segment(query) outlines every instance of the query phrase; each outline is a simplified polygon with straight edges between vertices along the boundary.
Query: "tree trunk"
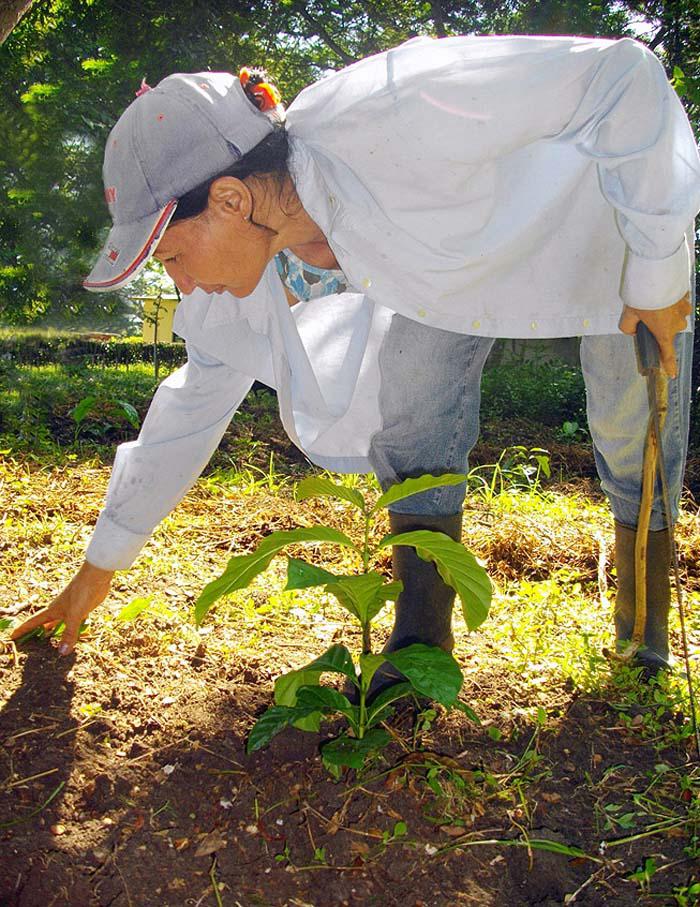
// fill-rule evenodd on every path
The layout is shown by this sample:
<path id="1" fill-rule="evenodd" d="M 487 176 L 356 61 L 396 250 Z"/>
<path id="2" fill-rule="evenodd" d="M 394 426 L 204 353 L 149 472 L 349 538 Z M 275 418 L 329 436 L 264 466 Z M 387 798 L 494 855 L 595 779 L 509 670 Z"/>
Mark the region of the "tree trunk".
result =
<path id="1" fill-rule="evenodd" d="M 0 0 L 0 45 L 4 42 L 23 16 L 31 7 L 33 0 Z"/>
<path id="2" fill-rule="evenodd" d="M 440 0 L 433 0 L 430 4 L 431 8 L 431 14 L 435 28 L 437 37 L 442 38 L 446 37 L 447 33 L 445 25 L 444 12 Z"/>

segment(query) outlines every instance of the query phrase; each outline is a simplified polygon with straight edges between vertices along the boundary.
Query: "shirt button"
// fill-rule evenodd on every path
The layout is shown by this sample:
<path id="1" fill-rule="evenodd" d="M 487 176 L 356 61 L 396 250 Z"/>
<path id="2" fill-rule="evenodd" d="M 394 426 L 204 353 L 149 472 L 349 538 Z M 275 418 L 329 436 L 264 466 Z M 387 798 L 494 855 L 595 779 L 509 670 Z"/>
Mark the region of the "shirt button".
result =
<path id="1" fill-rule="evenodd" d="M 472 328 L 475 329 L 479 329 L 481 326 L 481 322 L 478 320 L 474 320 L 472 323 Z"/>
<path id="2" fill-rule="evenodd" d="M 333 195 L 329 195 L 328 198 L 329 203 L 331 206 L 335 206 L 336 202 L 336 197 Z"/>
<path id="3" fill-rule="evenodd" d="M 420 309 L 417 311 L 417 315 L 422 318 L 424 318 L 426 315 L 427 314 L 425 309 Z"/>
<path id="4" fill-rule="evenodd" d="M 589 319 L 584 319 L 582 323 L 584 328 L 588 328 L 590 326 L 590 322 Z"/>
<path id="5" fill-rule="evenodd" d="M 361 283 L 363 288 L 368 289 L 372 286 L 372 280 L 369 278 L 364 278 Z"/>
<path id="6" fill-rule="evenodd" d="M 537 322 L 533 321 L 530 325 L 531 330 L 536 331 L 537 329 Z"/>

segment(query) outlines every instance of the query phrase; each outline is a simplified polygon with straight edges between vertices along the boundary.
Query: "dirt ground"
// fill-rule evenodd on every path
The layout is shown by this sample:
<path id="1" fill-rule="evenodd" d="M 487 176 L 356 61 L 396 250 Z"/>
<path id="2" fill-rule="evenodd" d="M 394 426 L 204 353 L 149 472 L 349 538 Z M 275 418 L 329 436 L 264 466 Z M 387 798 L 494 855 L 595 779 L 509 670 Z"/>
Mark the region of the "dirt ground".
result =
<path id="1" fill-rule="evenodd" d="M 317 751 L 321 736 L 288 729 L 259 754 L 245 755 L 245 739 L 255 719 L 270 703 L 273 680 L 282 670 L 305 663 L 331 642 L 357 643 L 341 622 L 321 611 L 275 623 L 265 590 L 241 601 L 236 619 L 214 621 L 197 631 L 182 620 L 215 565 L 222 566 L 231 549 L 247 549 L 270 528 L 287 528 L 310 512 L 268 491 L 218 493 L 200 487 L 158 533 L 140 574 L 118 574 L 111 617 L 97 620 L 74 656 L 63 659 L 45 642 L 0 646 L 0 904 L 4 907 L 199 907 L 270 907 L 404 905 L 410 907 L 692 904 L 677 897 L 698 879 L 698 775 L 690 739 L 679 731 L 687 719 L 670 706 L 667 693 L 643 692 L 637 709 L 612 673 L 588 691 L 543 663 L 526 672 L 515 669 L 499 638 L 458 628 L 457 656 L 465 671 L 463 696 L 483 722 L 413 704 L 391 721 L 392 745 L 361 777 L 350 771 L 335 783 L 324 769 Z M 53 470 L 30 463 L 6 462 L 0 500 L 5 537 L 0 552 L 6 560 L 0 614 L 20 617 L 46 599 L 76 567 L 106 484 L 107 468 L 86 464 Z M 562 516 L 561 549 L 521 527 L 520 543 L 508 546 L 491 531 L 492 549 L 480 552 L 505 585 L 509 574 L 550 575 L 553 563 L 567 562 L 582 583 L 595 583 L 599 555 Z M 166 606 L 149 617 L 119 625 L 112 615 L 145 589 Z M 650 714 L 664 730 L 663 742 L 648 733 Z M 472 541 L 477 549 L 481 532 L 476 519 Z M 693 569 L 687 539 L 683 563 Z M 585 481 L 578 493 L 596 495 Z M 180 552 L 168 561 L 165 548 Z"/>
<path id="2" fill-rule="evenodd" d="M 562 695 L 558 730 L 542 740 L 539 755 L 553 770 L 544 780 L 528 784 L 524 805 L 512 789 L 490 791 L 478 773 L 508 774 L 527 741 L 499 745 L 460 717 L 441 718 L 416 752 L 405 752 L 413 715 L 403 715 L 386 764 L 360 783 L 353 777 L 333 784 L 320 764 L 315 736 L 289 730 L 266 751 L 248 758 L 243 741 L 255 715 L 268 703 L 270 671 L 258 664 L 218 666 L 184 655 L 179 672 L 163 672 L 146 653 L 135 652 L 122 680 L 96 677 L 93 663 L 68 664 L 36 647 L 22 658 L 20 682 L 4 708 L 0 729 L 13 775 L 26 780 L 5 793 L 2 812 L 15 818 L 28 814 L 58 792 L 37 816 L 2 832 L 2 903 L 6 905 L 213 905 L 212 877 L 223 883 L 221 902 L 232 905 L 482 905 L 556 905 L 594 878 L 576 900 L 585 905 L 637 904 L 637 887 L 620 876 L 620 864 L 634 868 L 648 851 L 645 840 L 622 848 L 608 864 L 520 847 L 507 848 L 503 842 L 519 840 L 526 825 L 528 837 L 566 844 L 598 856 L 601 837 L 593 825 L 596 790 L 579 786 L 586 773 L 596 782 L 615 765 L 619 785 L 626 774 L 653 769 L 654 750 L 620 727 L 604 702 Z M 435 825 L 435 814 L 445 815 L 443 800 L 425 784 L 431 766 L 466 781 L 456 809 L 463 824 Z M 79 688 L 107 706 L 99 719 L 79 722 L 72 708 Z M 682 839 L 668 837 L 657 845 L 669 861 L 682 858 Z M 407 826 L 406 836 L 383 842 L 400 820 Z"/>

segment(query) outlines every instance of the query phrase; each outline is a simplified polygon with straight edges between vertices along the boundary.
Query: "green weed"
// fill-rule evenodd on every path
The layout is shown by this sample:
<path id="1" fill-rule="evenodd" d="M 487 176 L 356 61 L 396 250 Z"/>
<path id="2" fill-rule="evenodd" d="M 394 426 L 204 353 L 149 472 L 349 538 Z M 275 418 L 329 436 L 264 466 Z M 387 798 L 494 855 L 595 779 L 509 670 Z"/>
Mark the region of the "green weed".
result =
<path id="1" fill-rule="evenodd" d="M 470 470 L 467 477 L 467 487 L 470 492 L 479 496 L 489 505 L 494 499 L 508 490 L 519 489 L 535 493 L 540 491 L 542 475 L 549 478 L 551 474 L 549 452 L 541 448 L 527 448 L 521 445 L 505 448 L 496 463 L 477 466 Z"/>

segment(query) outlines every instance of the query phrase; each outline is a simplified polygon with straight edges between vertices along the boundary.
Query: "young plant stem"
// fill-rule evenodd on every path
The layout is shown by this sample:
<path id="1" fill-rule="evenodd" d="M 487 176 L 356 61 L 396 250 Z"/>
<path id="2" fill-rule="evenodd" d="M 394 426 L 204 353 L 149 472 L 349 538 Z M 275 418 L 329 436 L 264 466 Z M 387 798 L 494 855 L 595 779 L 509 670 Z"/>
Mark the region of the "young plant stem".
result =
<path id="1" fill-rule="evenodd" d="M 369 622 L 367 622 L 362 624 L 362 655 L 371 654 L 371 628 Z"/>
<path id="2" fill-rule="evenodd" d="M 363 571 L 365 574 L 369 572 L 370 550 L 369 552 L 369 537 L 371 521 L 371 517 L 369 513 L 365 513 L 365 521 L 362 553 Z M 362 624 L 362 650 L 363 654 L 369 654 L 371 651 L 371 631 L 369 621 Z"/>
<path id="3" fill-rule="evenodd" d="M 361 679 L 359 697 L 360 698 L 359 705 L 358 739 L 362 739 L 365 733 L 367 720 L 367 709 L 366 704 L 367 686 L 362 678 Z"/>
<path id="4" fill-rule="evenodd" d="M 371 518 L 369 514 L 365 514 L 365 520 L 363 544 L 362 554 L 363 568 L 363 572 L 367 573 L 369 569 L 370 552 L 369 549 L 369 537 L 371 521 Z"/>

